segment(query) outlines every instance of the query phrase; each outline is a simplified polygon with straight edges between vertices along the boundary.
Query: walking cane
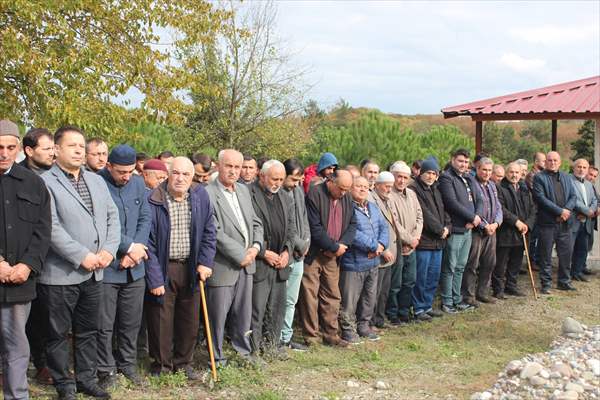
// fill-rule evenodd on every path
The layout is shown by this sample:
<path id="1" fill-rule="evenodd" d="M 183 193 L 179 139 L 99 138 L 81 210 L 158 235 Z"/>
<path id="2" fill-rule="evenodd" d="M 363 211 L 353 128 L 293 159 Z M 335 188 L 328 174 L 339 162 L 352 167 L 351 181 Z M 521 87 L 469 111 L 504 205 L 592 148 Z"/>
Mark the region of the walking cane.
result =
<path id="1" fill-rule="evenodd" d="M 212 338 L 209 321 L 207 307 L 205 291 L 204 285 L 204 281 L 200 280 L 200 287 L 201 299 L 204 317 L 204 321 L 207 341 L 208 350 L 209 354 L 213 379 L 216 383 L 218 380 L 216 366 L 214 355 Z"/>
<path id="2" fill-rule="evenodd" d="M 531 264 L 528 247 L 525 233 L 522 233 L 522 235 L 525 251 L 528 267 L 529 274 L 531 281 L 533 291 L 535 299 L 536 299 L 537 301 L 538 297 L 535 285 L 534 280 Z"/>

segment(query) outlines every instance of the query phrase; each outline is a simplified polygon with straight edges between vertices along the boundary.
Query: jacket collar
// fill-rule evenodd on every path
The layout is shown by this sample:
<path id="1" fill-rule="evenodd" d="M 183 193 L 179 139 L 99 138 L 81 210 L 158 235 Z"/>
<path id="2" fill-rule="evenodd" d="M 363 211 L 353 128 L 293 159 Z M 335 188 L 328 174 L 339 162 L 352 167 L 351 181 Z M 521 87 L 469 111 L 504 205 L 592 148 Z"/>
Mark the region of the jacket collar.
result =
<path id="1" fill-rule="evenodd" d="M 166 180 L 156 188 L 152 191 L 149 197 L 149 202 L 158 205 L 162 205 L 166 204 L 167 190 L 167 185 L 168 181 Z M 196 182 L 192 182 L 192 183 L 188 191 L 189 195 L 190 193 L 190 198 L 196 192 L 200 190 L 203 186 Z"/>

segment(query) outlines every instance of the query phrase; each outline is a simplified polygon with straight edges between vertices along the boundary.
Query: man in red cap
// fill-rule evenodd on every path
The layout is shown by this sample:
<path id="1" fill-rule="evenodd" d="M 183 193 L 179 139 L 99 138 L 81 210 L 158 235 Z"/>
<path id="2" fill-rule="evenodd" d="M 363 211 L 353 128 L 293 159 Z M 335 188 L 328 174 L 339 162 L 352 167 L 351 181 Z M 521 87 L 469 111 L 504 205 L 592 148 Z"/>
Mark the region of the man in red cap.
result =
<path id="1" fill-rule="evenodd" d="M 166 165 L 160 160 L 156 159 L 152 159 L 145 162 L 142 174 L 143 176 L 146 187 L 151 190 L 159 186 L 163 181 L 167 179 L 168 175 L 168 171 Z"/>

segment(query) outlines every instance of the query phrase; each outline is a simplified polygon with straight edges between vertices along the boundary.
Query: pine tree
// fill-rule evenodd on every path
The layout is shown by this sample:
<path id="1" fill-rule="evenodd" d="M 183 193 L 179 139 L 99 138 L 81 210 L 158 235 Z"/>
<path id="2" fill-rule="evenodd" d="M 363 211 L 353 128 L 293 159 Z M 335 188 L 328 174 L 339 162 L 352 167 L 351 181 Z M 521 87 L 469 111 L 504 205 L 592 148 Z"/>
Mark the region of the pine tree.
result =
<path id="1" fill-rule="evenodd" d="M 594 162 L 594 144 L 595 128 L 595 124 L 593 120 L 586 120 L 585 122 L 578 131 L 579 139 L 578 139 L 571 143 L 571 149 L 576 153 L 572 156 L 572 160 L 576 160 L 580 158 L 584 158 L 593 164 Z"/>

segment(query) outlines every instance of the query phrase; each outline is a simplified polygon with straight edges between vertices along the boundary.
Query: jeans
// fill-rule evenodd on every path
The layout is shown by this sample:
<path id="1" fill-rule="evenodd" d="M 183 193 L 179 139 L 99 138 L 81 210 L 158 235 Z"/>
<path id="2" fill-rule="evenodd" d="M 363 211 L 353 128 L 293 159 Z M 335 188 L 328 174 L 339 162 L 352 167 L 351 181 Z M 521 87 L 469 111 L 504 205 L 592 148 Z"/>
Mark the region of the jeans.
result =
<path id="1" fill-rule="evenodd" d="M 590 236 L 587 232 L 586 228 L 586 224 L 582 223 L 578 231 L 573 234 L 573 242 L 574 244 L 572 256 L 571 271 L 571 276 L 576 277 L 582 275 L 586 264 L 588 253 L 590 240 Z"/>
<path id="2" fill-rule="evenodd" d="M 416 282 L 412 292 L 412 299 L 415 315 L 417 315 L 431 310 L 434 297 L 439 281 L 441 269 L 442 254 L 442 250 L 417 250 L 416 255 L 417 267 Z"/>
<path id="3" fill-rule="evenodd" d="M 400 316 L 408 317 L 410 312 L 410 308 L 412 304 L 412 292 L 416 279 L 416 255 L 414 251 L 408 255 L 403 256 L 399 254 L 396 262 L 392 267 L 391 286 L 386 308 L 386 313 L 389 319 L 394 319 Z"/>
<path id="4" fill-rule="evenodd" d="M 281 335 L 281 341 L 287 343 L 291 341 L 293 334 L 293 324 L 296 302 L 297 304 L 298 297 L 304 269 L 304 264 L 303 259 L 299 261 L 296 261 L 290 264 L 291 271 L 286 284 L 286 303 L 284 319 Z"/>
<path id="5" fill-rule="evenodd" d="M 469 230 L 463 233 L 454 233 L 450 235 L 447 241 L 447 246 L 444 252 L 442 264 L 442 268 L 440 281 L 442 301 L 443 305 L 449 306 L 453 306 L 462 302 L 461 290 L 463 273 L 468 259 L 472 238 L 472 232 Z"/>

